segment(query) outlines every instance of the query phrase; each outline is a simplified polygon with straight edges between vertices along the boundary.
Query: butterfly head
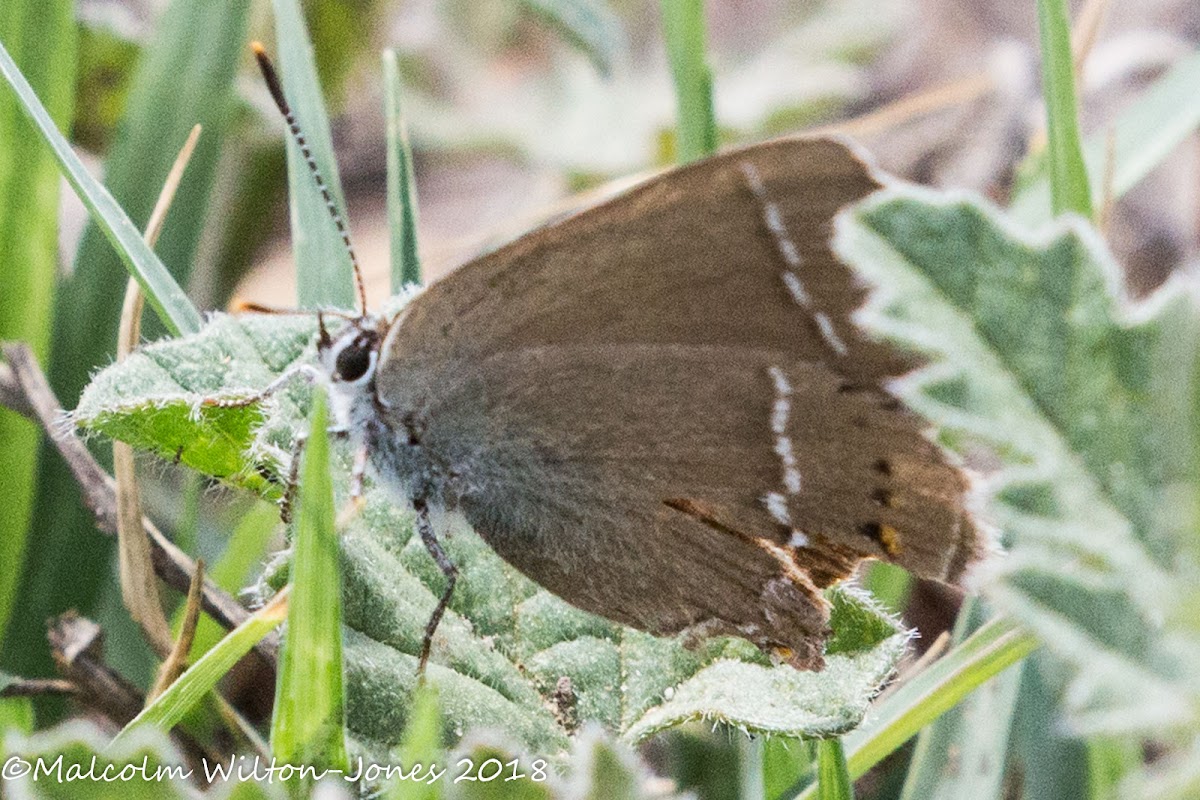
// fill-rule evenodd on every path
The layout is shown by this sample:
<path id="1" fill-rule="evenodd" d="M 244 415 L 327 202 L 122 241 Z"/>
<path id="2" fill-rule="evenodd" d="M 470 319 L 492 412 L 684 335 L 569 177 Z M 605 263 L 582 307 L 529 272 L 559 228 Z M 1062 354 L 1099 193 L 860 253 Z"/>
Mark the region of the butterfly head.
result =
<path id="1" fill-rule="evenodd" d="M 382 318 L 370 315 L 351 318 L 345 326 L 331 335 L 326 326 L 324 315 L 318 314 L 319 332 L 317 347 L 319 371 L 326 380 L 337 427 L 344 429 L 351 428 L 354 407 L 359 399 L 368 396 L 371 392 L 387 324 Z"/>
<path id="2" fill-rule="evenodd" d="M 319 315 L 318 357 L 323 374 L 327 376 L 331 384 L 359 387 L 368 385 L 372 379 L 379 360 L 379 352 L 383 337 L 380 322 L 377 318 L 366 316 L 355 318 L 335 336 L 331 336 L 325 325 L 323 315 Z"/>

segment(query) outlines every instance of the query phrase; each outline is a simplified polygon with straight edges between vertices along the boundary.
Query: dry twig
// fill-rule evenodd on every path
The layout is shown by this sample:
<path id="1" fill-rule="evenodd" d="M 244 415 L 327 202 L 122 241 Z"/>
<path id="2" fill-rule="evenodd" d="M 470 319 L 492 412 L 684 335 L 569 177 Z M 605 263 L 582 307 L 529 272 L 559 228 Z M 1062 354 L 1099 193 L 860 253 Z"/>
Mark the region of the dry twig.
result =
<path id="1" fill-rule="evenodd" d="M 112 444 L 114 476 L 116 483 L 119 571 L 122 599 L 131 616 L 141 628 L 151 646 L 161 658 L 172 652 L 172 638 L 169 624 L 164 613 L 151 560 L 149 542 L 142 525 L 142 511 L 136 473 L 134 450 L 126 443 L 115 440 Z M 178 155 L 160 193 L 143 236 L 149 248 L 154 248 L 184 172 L 197 143 L 201 128 L 196 124 Z M 117 360 L 121 361 L 136 348 L 140 340 L 140 324 L 144 303 L 144 299 L 137 281 L 131 277 L 128 282 L 120 323 L 117 345 Z"/>
<path id="2" fill-rule="evenodd" d="M 78 687 L 69 680 L 61 679 L 15 679 L 0 689 L 0 698 L 21 697 L 30 697 L 46 695 L 72 695 L 78 693 Z"/>
<path id="3" fill-rule="evenodd" d="M 197 560 L 196 567 L 188 593 L 183 621 L 178 638 L 173 647 L 160 667 L 156 681 L 147 696 L 147 701 L 153 700 L 174 682 L 187 668 L 189 655 L 193 645 L 200 611 L 200 600 L 204 574 L 204 560 Z"/>
<path id="4" fill-rule="evenodd" d="M 107 475 L 73 431 L 61 431 L 63 412 L 28 346 L 21 343 L 8 343 L 2 348 L 13 378 L 14 387 L 22 399 L 15 405 L 31 411 L 29 415 L 46 430 L 80 486 L 83 500 L 95 518 L 98 529 L 111 535 L 116 534 L 116 495 L 113 479 Z M 156 573 L 168 585 L 180 592 L 186 592 L 196 568 L 194 561 L 168 539 L 148 519 L 142 518 L 142 524 L 149 538 L 151 559 Z M 244 607 L 210 580 L 205 579 L 202 593 L 203 609 L 226 629 L 233 629 L 250 615 Z M 254 648 L 272 667 L 275 663 L 279 644 L 278 635 L 271 634 Z"/>

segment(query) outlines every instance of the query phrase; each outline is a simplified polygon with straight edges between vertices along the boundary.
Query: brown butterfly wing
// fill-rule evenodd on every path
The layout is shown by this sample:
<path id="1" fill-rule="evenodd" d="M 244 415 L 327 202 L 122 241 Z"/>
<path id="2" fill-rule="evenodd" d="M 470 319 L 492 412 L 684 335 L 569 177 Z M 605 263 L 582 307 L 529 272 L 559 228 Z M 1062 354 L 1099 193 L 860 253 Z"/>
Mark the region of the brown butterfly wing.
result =
<path id="1" fill-rule="evenodd" d="M 796 359 L 832 363 L 846 378 L 870 384 L 912 366 L 893 349 L 867 339 L 848 323 L 848 314 L 861 305 L 865 291 L 830 252 L 831 221 L 839 209 L 879 188 L 869 173 L 845 146 L 832 140 L 789 139 L 762 144 L 668 172 L 614 200 L 537 231 L 455 271 L 433 285 L 408 310 L 393 356 L 446 361 L 525 347 L 562 343 L 670 343 L 765 347 L 793 354 Z M 814 313 L 823 313 L 847 351 L 839 354 L 823 334 Z M 773 237 L 767 223 L 768 205 L 776 209 L 786 238 Z M 811 302 L 807 308 L 796 302 L 788 288 L 799 280 Z M 783 250 L 793 251 L 798 268 L 789 264 Z M 747 171 L 761 184 L 760 198 Z"/>
<path id="2" fill-rule="evenodd" d="M 818 590 L 849 574 L 862 557 L 887 558 L 930 577 L 955 578 L 980 549 L 978 530 L 962 506 L 966 480 L 922 434 L 922 424 L 881 389 L 878 382 L 907 366 L 891 349 L 866 339 L 848 322 L 864 293 L 828 251 L 830 221 L 838 209 L 876 187 L 866 171 L 840 144 L 792 140 L 763 145 L 667 174 L 632 193 L 534 234 L 460 269 L 419 296 L 390 334 L 376 384 L 396 432 L 415 417 L 429 468 L 454 478 L 451 498 L 499 555 L 566 600 L 591 611 L 660 634 L 690 628 L 744 635 L 764 647 L 785 647 L 799 666 L 818 667 L 828 613 Z M 802 284 L 801 294 L 785 277 L 789 270 Z"/>

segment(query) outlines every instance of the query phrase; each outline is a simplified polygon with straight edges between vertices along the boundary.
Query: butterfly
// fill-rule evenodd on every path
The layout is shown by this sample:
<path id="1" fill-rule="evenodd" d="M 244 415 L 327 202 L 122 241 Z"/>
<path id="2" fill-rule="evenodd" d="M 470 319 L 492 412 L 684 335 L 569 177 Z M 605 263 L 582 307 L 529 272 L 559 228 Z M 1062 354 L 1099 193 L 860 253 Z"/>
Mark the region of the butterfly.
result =
<path id="1" fill-rule="evenodd" d="M 927 425 L 887 391 L 888 380 L 915 368 L 912 358 L 862 332 L 851 319 L 868 292 L 830 250 L 834 215 L 880 187 L 871 171 L 847 144 L 832 139 L 786 138 L 732 151 L 664 173 L 615 198 L 548 225 L 462 266 L 420 291 L 392 318 L 361 311 L 332 336 L 322 321 L 317 360 L 340 425 L 351 432 L 380 480 L 416 509 L 418 534 L 448 580 L 427 627 L 419 661 L 423 670 L 458 574 L 433 525 L 443 514 L 460 515 L 505 562 L 578 608 L 653 634 L 735 635 L 801 669 L 821 669 L 830 620 L 823 589 L 851 575 L 863 559 L 887 560 L 922 576 L 953 582 L 986 550 L 982 527 L 969 510 L 970 476 L 928 437 Z M 256 50 L 270 89 L 325 191 L 269 61 L 259 46 Z"/>

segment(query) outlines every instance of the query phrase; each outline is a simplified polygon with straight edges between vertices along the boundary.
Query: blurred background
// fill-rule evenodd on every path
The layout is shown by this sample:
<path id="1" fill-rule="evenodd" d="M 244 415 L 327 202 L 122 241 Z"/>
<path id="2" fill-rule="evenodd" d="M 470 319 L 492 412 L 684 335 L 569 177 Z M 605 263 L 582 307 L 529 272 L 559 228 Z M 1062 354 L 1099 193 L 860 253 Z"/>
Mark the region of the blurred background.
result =
<path id="1" fill-rule="evenodd" d="M 374 304 L 388 295 L 385 123 L 379 52 L 386 46 L 398 51 L 416 167 L 420 245 L 426 280 L 576 204 L 580 193 L 600 193 L 674 161 L 674 94 L 655 1 L 555 2 L 548 0 L 310 0 L 305 6 L 327 100 L 352 229 Z M 0 10 L 0 36 L 78 149 L 139 226 L 144 224 L 175 154 L 194 123 L 205 125 L 200 144 L 157 250 L 200 308 L 222 309 L 239 300 L 285 306 L 294 302 L 282 124 L 253 65 L 246 42 L 259 37 L 272 47 L 268 4 L 249 0 L 88 0 L 36 3 L 5 0 Z M 845 133 L 864 145 L 884 171 L 907 181 L 979 193 L 1002 202 L 1044 142 L 1035 5 L 1004 0 L 707 0 L 717 119 L 726 145 L 806 130 Z M 0 670 L 29 677 L 55 674 L 45 635 L 46 619 L 73 607 L 97 620 L 107 633 L 107 661 L 135 681 L 148 681 L 155 661 L 121 604 L 112 539 L 97 534 L 71 479 L 28 421 L 0 409 L 0 628 Z M 0 338 L 32 341 L 64 407 L 72 408 L 89 375 L 112 359 L 126 272 L 66 184 L 57 197 L 23 197 L 21 168 L 41 169 L 36 141 L 18 158 L 18 139 L 30 140 L 6 94 L 0 103 L 0 188 L 0 265 Z M 1194 0 L 1145 0 L 1135 3 L 1073 2 L 1084 134 L 1098 134 L 1157 77 L 1200 44 L 1200 8 Z M 1129 293 L 1144 296 L 1175 270 L 1196 268 L 1200 242 L 1200 143 L 1194 135 L 1105 217 L 1105 234 L 1124 268 Z M 141 463 L 146 509 L 184 549 L 217 562 L 252 502 L 160 462 Z M 873 586 L 931 640 L 953 621 L 956 597 L 879 571 Z M 249 584 L 272 544 L 264 534 L 227 575 L 232 589 Z M 25 249 L 36 236 L 58 236 L 58 259 L 27 271 Z M 22 223 L 22 204 L 60 207 L 58 230 Z M 50 38 L 15 37 L 36 6 Z M 690 761 L 691 767 L 719 772 L 728 750 L 714 745 L 713 758 Z M 38 701 L 43 722 L 62 714 L 62 703 Z M 147 338 L 163 335 L 147 314 Z"/>

